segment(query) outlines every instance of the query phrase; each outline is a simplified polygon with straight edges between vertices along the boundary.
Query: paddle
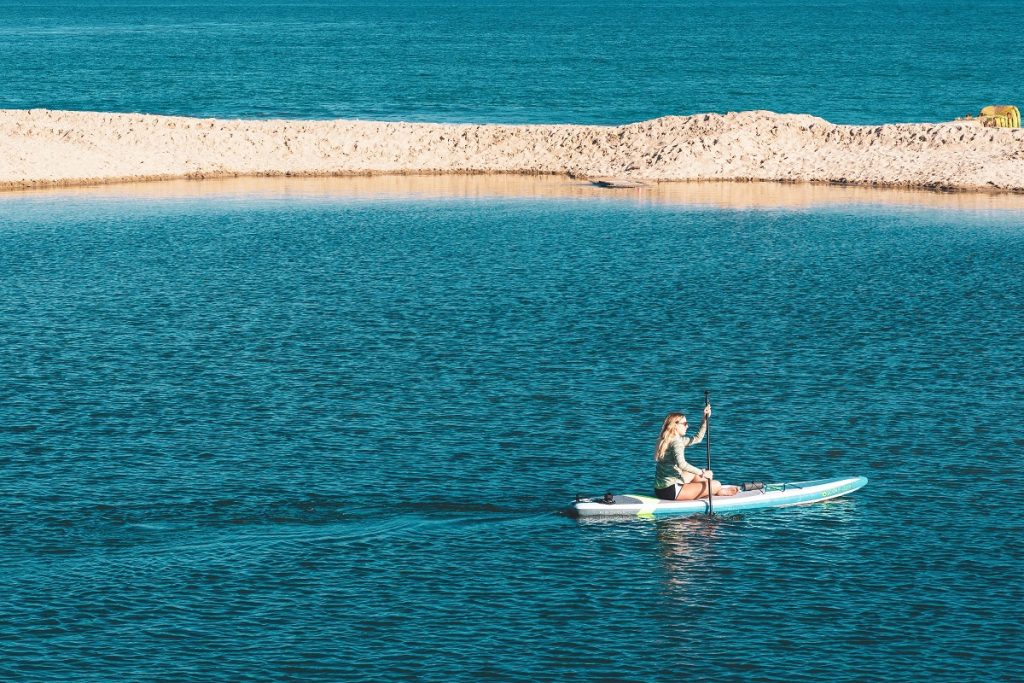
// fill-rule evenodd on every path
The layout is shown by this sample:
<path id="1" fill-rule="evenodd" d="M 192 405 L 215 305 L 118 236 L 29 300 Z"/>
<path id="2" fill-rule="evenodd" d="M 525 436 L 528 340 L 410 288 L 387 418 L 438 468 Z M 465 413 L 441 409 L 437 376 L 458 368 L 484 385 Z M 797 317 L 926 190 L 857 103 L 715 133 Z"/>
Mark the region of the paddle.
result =
<path id="1" fill-rule="evenodd" d="M 706 449 L 706 470 L 711 471 L 711 442 L 710 415 L 707 418 L 707 429 L 706 436 L 707 440 Z M 712 487 L 712 480 L 708 480 L 708 514 L 713 516 Z M 704 390 L 705 406 L 709 406 L 709 390 Z"/>

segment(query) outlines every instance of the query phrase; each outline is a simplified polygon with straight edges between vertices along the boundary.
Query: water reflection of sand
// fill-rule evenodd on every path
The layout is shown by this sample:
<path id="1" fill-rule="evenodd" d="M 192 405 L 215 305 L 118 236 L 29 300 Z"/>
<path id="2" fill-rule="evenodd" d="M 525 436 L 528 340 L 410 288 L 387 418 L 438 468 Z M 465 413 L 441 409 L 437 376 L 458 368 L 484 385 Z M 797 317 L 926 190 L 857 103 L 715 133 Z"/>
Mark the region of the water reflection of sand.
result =
<path id="1" fill-rule="evenodd" d="M 903 190 L 802 183 L 746 182 L 661 182 L 639 188 L 611 189 L 596 187 L 590 183 L 558 175 L 534 176 L 507 174 L 479 175 L 388 175 L 306 178 L 256 178 L 252 177 L 202 180 L 175 180 L 13 191 L 0 194 L 0 200 L 19 197 L 89 197 L 151 200 L 162 199 L 368 199 L 523 198 L 582 199 L 637 204 L 705 206 L 737 210 L 780 209 L 800 210 L 829 206 L 906 206 L 978 211 L 1024 210 L 1024 195 L 1014 194 L 960 192 L 948 193 L 923 190 Z"/>

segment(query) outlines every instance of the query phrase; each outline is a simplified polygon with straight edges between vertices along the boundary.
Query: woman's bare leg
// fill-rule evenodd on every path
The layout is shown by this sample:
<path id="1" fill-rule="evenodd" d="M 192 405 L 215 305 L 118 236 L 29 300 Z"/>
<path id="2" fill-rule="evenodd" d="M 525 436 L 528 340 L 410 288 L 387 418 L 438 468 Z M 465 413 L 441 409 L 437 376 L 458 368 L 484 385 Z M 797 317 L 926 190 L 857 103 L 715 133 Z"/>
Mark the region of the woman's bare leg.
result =
<path id="1" fill-rule="evenodd" d="M 716 479 L 714 482 L 714 496 L 732 496 L 739 492 L 739 487 L 731 485 L 724 485 Z"/>
<path id="2" fill-rule="evenodd" d="M 696 476 L 691 482 L 684 484 L 681 488 L 675 500 L 694 500 L 700 498 L 707 498 L 707 493 L 708 483 L 706 479 Z"/>
<path id="3" fill-rule="evenodd" d="M 684 484 L 681 489 L 675 500 L 693 500 L 707 497 L 708 485 L 708 481 L 700 476 L 696 476 L 690 483 Z M 736 494 L 739 489 L 734 486 L 723 486 L 720 481 L 714 479 L 711 483 L 713 495 L 718 496 L 731 496 Z"/>
<path id="4" fill-rule="evenodd" d="M 718 480 L 712 480 L 712 490 L 714 496 L 730 496 L 734 495 L 739 491 L 738 487 L 732 486 L 725 486 Z M 702 498 L 706 497 L 706 490 L 701 493 L 700 497 Z"/>

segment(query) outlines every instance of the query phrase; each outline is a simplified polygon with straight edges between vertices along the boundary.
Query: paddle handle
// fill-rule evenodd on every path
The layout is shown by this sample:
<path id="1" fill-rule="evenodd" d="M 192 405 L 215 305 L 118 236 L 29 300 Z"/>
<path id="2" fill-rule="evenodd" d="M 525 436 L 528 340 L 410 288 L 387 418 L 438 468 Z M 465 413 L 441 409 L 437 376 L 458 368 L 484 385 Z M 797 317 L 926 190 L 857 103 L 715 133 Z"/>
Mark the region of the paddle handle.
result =
<path id="1" fill-rule="evenodd" d="M 706 448 L 706 470 L 711 471 L 711 439 L 710 416 L 707 417 L 706 437 L 707 439 Z M 712 480 L 708 479 L 708 515 L 713 514 L 712 489 Z M 709 390 L 704 390 L 705 406 L 710 405 L 709 396 Z"/>

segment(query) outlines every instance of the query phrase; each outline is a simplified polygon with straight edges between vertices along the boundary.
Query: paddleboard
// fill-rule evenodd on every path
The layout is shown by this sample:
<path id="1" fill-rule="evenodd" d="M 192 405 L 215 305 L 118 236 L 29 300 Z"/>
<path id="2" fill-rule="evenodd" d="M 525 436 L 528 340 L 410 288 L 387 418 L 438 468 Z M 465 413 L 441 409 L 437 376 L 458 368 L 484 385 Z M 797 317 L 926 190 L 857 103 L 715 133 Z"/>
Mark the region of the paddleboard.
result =
<path id="1" fill-rule="evenodd" d="M 858 490 L 867 484 L 868 478 L 860 477 L 767 484 L 763 490 L 741 491 L 733 496 L 714 496 L 711 501 L 715 514 L 733 513 L 757 509 L 803 505 L 824 501 L 848 494 Z M 596 517 L 619 516 L 648 517 L 668 515 L 683 515 L 706 514 L 708 510 L 708 500 L 674 501 L 662 500 L 651 496 L 633 495 L 614 495 L 607 502 L 602 498 L 581 498 L 571 505 L 570 512 L 580 517 Z"/>

